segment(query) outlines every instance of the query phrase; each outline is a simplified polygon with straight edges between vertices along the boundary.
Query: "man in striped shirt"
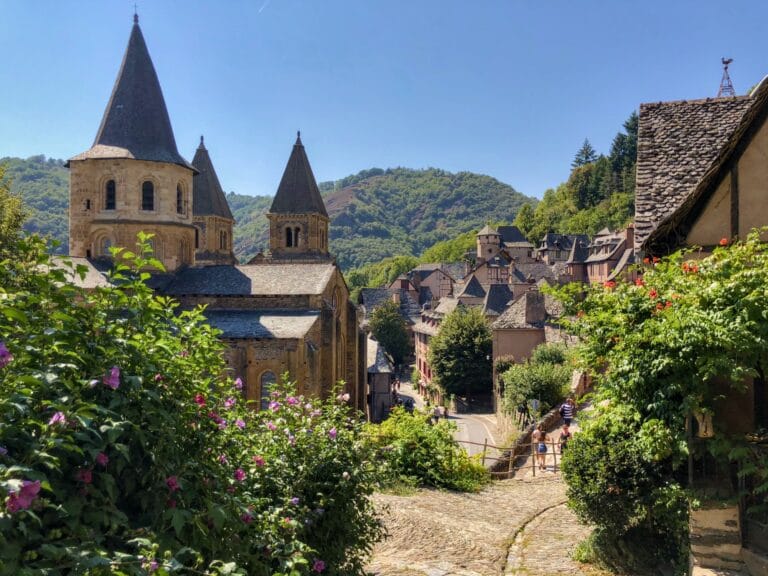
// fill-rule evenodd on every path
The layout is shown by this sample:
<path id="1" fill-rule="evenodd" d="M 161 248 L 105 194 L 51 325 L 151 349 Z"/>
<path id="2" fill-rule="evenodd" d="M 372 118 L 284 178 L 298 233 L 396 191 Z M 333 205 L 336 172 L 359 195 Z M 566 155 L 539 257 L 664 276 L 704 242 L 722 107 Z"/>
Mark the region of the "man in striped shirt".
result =
<path id="1" fill-rule="evenodd" d="M 569 397 L 561 406 L 559 412 L 563 420 L 566 425 L 570 426 L 575 412 L 575 403 L 572 397 Z"/>

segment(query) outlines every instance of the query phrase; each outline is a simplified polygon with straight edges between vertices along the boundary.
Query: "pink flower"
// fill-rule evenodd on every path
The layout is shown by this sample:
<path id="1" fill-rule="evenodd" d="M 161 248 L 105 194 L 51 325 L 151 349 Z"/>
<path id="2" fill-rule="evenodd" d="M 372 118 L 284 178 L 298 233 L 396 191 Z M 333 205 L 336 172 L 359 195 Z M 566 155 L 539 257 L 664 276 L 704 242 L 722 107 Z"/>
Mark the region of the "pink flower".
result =
<path id="1" fill-rule="evenodd" d="M 270 422 L 267 422 L 266 426 L 270 431 L 274 431 L 278 428 L 276 426 L 273 422 L 269 421 Z"/>
<path id="2" fill-rule="evenodd" d="M 337 436 L 337 431 L 335 427 L 334 427 L 329 430 L 328 435 L 330 439 L 335 440 Z"/>
<path id="3" fill-rule="evenodd" d="M 163 376 L 159 373 L 156 373 L 154 377 L 154 381 L 157 382 L 161 381 L 163 380 Z"/>
<path id="4" fill-rule="evenodd" d="M 117 390 L 120 385 L 120 370 L 118 366 L 113 366 L 110 371 L 109 374 L 104 376 L 102 380 L 105 385 L 113 390 Z"/>
<path id="5" fill-rule="evenodd" d="M 312 571 L 315 572 L 320 573 L 324 571 L 326 567 L 325 563 L 323 560 L 319 559 L 315 559 L 312 567 Z"/>
<path id="6" fill-rule="evenodd" d="M 291 505 L 295 505 L 294 506 L 299 504 L 300 500 L 298 497 L 292 497 L 289 501 Z"/>
<path id="7" fill-rule="evenodd" d="M 262 456 L 258 455 L 252 457 L 252 459 L 255 464 L 259 467 L 263 467 L 265 464 L 265 460 Z"/>
<path id="8" fill-rule="evenodd" d="M 168 477 L 165 482 L 171 493 L 173 493 L 181 488 L 178 482 L 177 476 L 173 475 Z"/>
<path id="9" fill-rule="evenodd" d="M 241 515 L 241 519 L 244 523 L 248 524 L 252 523 L 253 519 L 253 515 L 250 513 L 245 513 Z"/>
<path id="10" fill-rule="evenodd" d="M 8 454 L 8 449 L 3 446 L 0 445 L 0 456 L 4 456 Z"/>
<path id="11" fill-rule="evenodd" d="M 199 406 L 202 407 L 206 405 L 206 401 L 205 396 L 200 393 L 197 393 L 194 398 L 195 403 Z"/>
<path id="12" fill-rule="evenodd" d="M 292 396 L 290 396 L 286 398 L 286 403 L 289 405 L 293 406 L 298 404 L 299 402 L 300 401 L 296 398 Z"/>
<path id="13" fill-rule="evenodd" d="M 279 410 L 281 406 L 281 403 L 277 401 L 271 401 L 269 405 L 269 409 L 275 412 Z"/>
<path id="14" fill-rule="evenodd" d="M 10 492 L 6 502 L 6 506 L 9 513 L 14 513 L 24 509 L 28 509 L 32 504 L 40 490 L 40 481 L 33 481 L 24 480 L 18 492 L 14 491 Z"/>
<path id="15" fill-rule="evenodd" d="M 101 452 L 96 456 L 95 460 L 98 465 L 104 467 L 106 467 L 109 461 L 108 457 L 105 453 Z"/>
<path id="16" fill-rule="evenodd" d="M 247 426 L 246 425 L 245 421 L 239 418 L 235 421 L 235 424 L 238 428 L 243 429 Z"/>
<path id="17" fill-rule="evenodd" d="M 235 379 L 234 383 L 234 387 L 238 390 L 242 390 L 243 386 L 243 383 L 242 379 L 238 377 L 238 378 Z"/>
<path id="18" fill-rule="evenodd" d="M 92 473 L 91 469 L 79 469 L 76 474 L 76 480 L 85 483 L 83 484 L 88 484 L 92 483 Z"/>
<path id="19" fill-rule="evenodd" d="M 310 414 L 310 417 L 313 418 L 321 415 L 322 413 L 323 412 L 319 409 L 315 409 L 317 410 L 313 410 Z"/>
<path id="20" fill-rule="evenodd" d="M 234 474 L 234 478 L 237 482 L 241 482 L 246 479 L 246 474 L 244 470 L 240 468 L 239 468 L 235 470 Z"/>
<path id="21" fill-rule="evenodd" d="M 349 393 L 342 393 L 337 396 L 337 401 L 342 402 L 348 402 L 350 398 L 350 397 Z"/>
<path id="22" fill-rule="evenodd" d="M 5 343 L 0 341 L 0 369 L 6 366 L 13 360 L 13 356 L 6 346 Z"/>
<path id="23" fill-rule="evenodd" d="M 62 411 L 57 411 L 50 419 L 48 423 L 49 426 L 57 425 L 66 426 L 67 424 L 67 420 L 65 415 Z"/>
<path id="24" fill-rule="evenodd" d="M 182 357 L 188 357 L 189 355 L 189 351 L 185 349 L 178 354 Z"/>
<path id="25" fill-rule="evenodd" d="M 236 399 L 234 397 L 230 397 L 226 399 L 224 403 L 224 407 L 227 409 L 231 409 L 236 403 Z"/>
<path id="26" fill-rule="evenodd" d="M 228 463 L 228 459 L 226 455 L 225 454 L 221 454 L 218 458 L 219 463 L 223 464 L 227 464 Z"/>
<path id="27" fill-rule="evenodd" d="M 159 563 L 155 560 L 151 560 L 149 564 L 148 571 L 151 573 L 155 572 L 159 567 Z"/>

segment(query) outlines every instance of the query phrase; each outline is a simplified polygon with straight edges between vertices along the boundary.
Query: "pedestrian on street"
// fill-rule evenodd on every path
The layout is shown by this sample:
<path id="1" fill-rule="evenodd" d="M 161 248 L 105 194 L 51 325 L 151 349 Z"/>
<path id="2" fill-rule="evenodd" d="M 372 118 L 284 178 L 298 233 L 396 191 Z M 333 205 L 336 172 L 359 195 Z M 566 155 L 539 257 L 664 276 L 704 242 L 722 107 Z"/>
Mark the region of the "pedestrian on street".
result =
<path id="1" fill-rule="evenodd" d="M 559 412 L 565 424 L 569 426 L 571 425 L 574 416 L 575 410 L 575 403 L 572 397 L 568 397 L 565 402 L 561 406 Z"/>
<path id="2" fill-rule="evenodd" d="M 540 470 L 546 470 L 546 465 L 547 443 L 548 437 L 543 427 L 543 423 L 539 423 L 532 435 L 532 439 L 535 445 L 536 455 L 536 459 Z"/>
<path id="3" fill-rule="evenodd" d="M 569 429 L 569 425 L 564 423 L 561 430 L 560 435 L 559 442 L 561 455 L 565 450 L 568 443 L 572 437 L 572 434 Z"/>

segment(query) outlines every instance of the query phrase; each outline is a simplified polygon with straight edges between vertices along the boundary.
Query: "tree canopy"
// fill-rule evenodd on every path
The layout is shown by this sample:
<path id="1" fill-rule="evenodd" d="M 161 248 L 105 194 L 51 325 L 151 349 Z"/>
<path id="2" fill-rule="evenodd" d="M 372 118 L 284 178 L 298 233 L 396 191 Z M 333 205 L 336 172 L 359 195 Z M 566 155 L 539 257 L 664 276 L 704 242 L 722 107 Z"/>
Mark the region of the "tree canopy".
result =
<path id="1" fill-rule="evenodd" d="M 475 307 L 459 306 L 444 318 L 437 334 L 431 341 L 428 360 L 438 385 L 447 393 L 463 396 L 469 401 L 473 394 L 490 392 L 492 387 L 491 377 L 492 369 L 491 357 L 492 347 L 492 337 L 490 328 L 481 311 Z"/>
<path id="2" fill-rule="evenodd" d="M 0 163 L 0 255 L 6 250 L 18 235 L 26 215 L 21 199 L 18 195 L 11 193 L 9 180 L 6 177 L 6 168 Z"/>
<path id="3" fill-rule="evenodd" d="M 399 306 L 394 302 L 390 300 L 373 310 L 370 322 L 370 327 L 372 335 L 384 348 L 391 357 L 396 365 L 402 364 L 411 351 L 412 345 L 411 340 L 408 334 L 406 324 L 399 312 Z"/>

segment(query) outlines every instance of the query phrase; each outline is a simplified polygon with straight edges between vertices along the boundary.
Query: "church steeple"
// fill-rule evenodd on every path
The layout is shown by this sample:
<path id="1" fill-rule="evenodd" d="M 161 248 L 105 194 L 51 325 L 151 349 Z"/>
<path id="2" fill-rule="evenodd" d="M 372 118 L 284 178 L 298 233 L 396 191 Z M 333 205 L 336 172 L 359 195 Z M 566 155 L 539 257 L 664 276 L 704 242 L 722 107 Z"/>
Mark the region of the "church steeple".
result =
<path id="1" fill-rule="evenodd" d="M 172 128 L 160 85 L 135 13 L 131 34 L 117 78 L 93 145 L 90 150 L 77 156 L 73 160 L 96 158 L 126 158 L 178 164 L 190 168 L 187 162 L 178 152 Z"/>
<path id="2" fill-rule="evenodd" d="M 273 258 L 304 259 L 331 259 L 328 249 L 329 218 L 299 134 L 298 134 L 276 194 L 269 212 L 267 216 L 270 222 L 270 250 Z"/>
<path id="3" fill-rule="evenodd" d="M 327 217 L 327 213 L 301 140 L 300 132 L 298 132 L 297 137 L 270 210 L 271 213 L 318 213 Z"/>

